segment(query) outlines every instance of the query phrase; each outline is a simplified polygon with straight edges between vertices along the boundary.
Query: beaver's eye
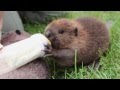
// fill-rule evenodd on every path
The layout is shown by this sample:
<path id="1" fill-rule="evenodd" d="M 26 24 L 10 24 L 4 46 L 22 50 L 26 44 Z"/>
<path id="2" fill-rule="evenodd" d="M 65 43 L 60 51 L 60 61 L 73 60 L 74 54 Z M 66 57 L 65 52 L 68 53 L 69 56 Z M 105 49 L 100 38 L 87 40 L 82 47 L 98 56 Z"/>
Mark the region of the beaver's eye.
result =
<path id="1" fill-rule="evenodd" d="M 15 31 L 17 35 L 21 35 L 21 31 L 19 30 L 17 30 Z"/>
<path id="2" fill-rule="evenodd" d="M 58 33 L 63 34 L 64 32 L 64 30 L 59 30 Z"/>

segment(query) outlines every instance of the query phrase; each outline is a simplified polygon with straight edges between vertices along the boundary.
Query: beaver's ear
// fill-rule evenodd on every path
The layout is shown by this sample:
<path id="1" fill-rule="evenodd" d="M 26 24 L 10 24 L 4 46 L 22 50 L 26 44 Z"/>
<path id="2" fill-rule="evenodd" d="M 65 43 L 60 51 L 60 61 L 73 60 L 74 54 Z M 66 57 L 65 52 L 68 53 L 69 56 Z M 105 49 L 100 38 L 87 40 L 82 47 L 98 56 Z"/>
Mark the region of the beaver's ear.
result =
<path id="1" fill-rule="evenodd" d="M 76 27 L 74 30 L 74 35 L 77 36 L 78 36 L 78 29 Z"/>
<path id="2" fill-rule="evenodd" d="M 19 30 L 17 30 L 15 31 L 17 35 L 21 35 L 21 31 Z"/>

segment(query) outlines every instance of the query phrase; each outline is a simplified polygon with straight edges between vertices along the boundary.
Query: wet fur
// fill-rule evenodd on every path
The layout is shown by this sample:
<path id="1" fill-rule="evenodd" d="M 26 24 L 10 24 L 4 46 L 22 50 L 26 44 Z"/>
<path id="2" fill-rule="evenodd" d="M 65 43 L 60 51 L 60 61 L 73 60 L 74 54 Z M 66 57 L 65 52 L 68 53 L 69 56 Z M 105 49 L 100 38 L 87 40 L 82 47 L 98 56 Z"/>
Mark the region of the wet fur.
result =
<path id="1" fill-rule="evenodd" d="M 102 22 L 94 18 L 90 18 L 84 17 L 86 18 L 81 18 L 76 20 L 60 19 L 54 21 L 49 24 L 46 28 L 46 30 L 45 35 L 48 37 L 52 44 L 53 49 L 52 53 L 55 60 L 60 66 L 70 66 L 74 65 L 74 58 L 75 50 L 76 48 L 78 52 L 77 62 L 78 64 L 82 64 L 87 65 L 94 61 L 97 61 L 100 57 L 100 52 L 102 56 L 102 53 L 106 52 L 109 46 L 109 33 L 107 28 L 105 24 Z"/>
<path id="2" fill-rule="evenodd" d="M 49 72 L 48 65 L 43 60 L 39 58 L 40 59 L 37 59 L 34 61 L 26 65 L 25 65 L 18 69 L 8 73 L 4 75 L 0 76 L 0 79 L 45 79 L 49 78 Z M 30 37 L 30 36 L 31 35 L 26 32 L 17 30 L 15 31 L 11 31 L 7 33 L 2 36 L 2 41 L 1 41 L 4 46 L 8 45 L 13 43 L 24 39 Z"/>

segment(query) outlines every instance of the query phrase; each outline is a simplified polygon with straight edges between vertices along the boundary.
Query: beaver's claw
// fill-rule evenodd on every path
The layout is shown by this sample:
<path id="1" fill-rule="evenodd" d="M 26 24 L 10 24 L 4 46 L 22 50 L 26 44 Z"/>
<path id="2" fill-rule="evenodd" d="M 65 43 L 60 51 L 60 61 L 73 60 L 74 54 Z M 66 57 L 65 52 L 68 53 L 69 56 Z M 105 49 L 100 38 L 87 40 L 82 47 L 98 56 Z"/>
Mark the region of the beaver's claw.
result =
<path id="1" fill-rule="evenodd" d="M 45 54 L 51 54 L 52 50 L 52 49 L 51 45 L 45 45 L 45 51 L 44 49 Z"/>

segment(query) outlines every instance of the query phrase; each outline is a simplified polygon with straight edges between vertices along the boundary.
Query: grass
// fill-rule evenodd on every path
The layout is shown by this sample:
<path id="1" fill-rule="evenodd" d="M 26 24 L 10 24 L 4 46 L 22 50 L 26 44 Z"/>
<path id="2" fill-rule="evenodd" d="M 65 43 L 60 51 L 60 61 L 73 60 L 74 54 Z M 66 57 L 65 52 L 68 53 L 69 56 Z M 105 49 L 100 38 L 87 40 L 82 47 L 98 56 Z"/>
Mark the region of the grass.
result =
<path id="1" fill-rule="evenodd" d="M 77 50 L 76 48 L 75 53 L 75 60 L 74 58 L 75 62 L 74 67 L 75 65 L 74 69 L 75 67 L 75 72 L 74 72 L 76 75 L 75 75 L 77 79 Z"/>
<path id="2" fill-rule="evenodd" d="M 111 42 L 111 46 L 106 56 L 102 56 L 100 60 L 100 64 L 99 65 L 101 66 L 100 70 L 98 69 L 94 69 L 93 66 L 85 67 L 83 65 L 81 66 L 77 66 L 75 63 L 75 66 L 74 67 L 66 68 L 60 68 L 49 58 L 48 57 L 48 62 L 50 65 L 51 71 L 52 73 L 51 78 L 54 79 L 119 79 L 120 77 L 120 12 L 114 12 L 116 11 L 110 12 L 111 11 L 106 12 L 102 11 L 79 11 L 81 12 L 75 11 L 70 11 L 72 12 L 67 12 L 69 13 L 65 16 L 59 17 L 57 18 L 66 18 L 75 19 L 81 17 L 88 17 L 86 16 L 92 17 L 96 17 L 105 22 L 106 23 L 110 22 L 111 23 L 110 32 Z M 43 33 L 45 28 L 47 24 L 44 24 L 40 23 L 36 25 L 31 24 L 27 23 L 29 24 L 25 24 L 25 30 L 32 34 L 40 32 Z M 75 57 L 75 61 L 76 63 L 76 58 Z"/>

